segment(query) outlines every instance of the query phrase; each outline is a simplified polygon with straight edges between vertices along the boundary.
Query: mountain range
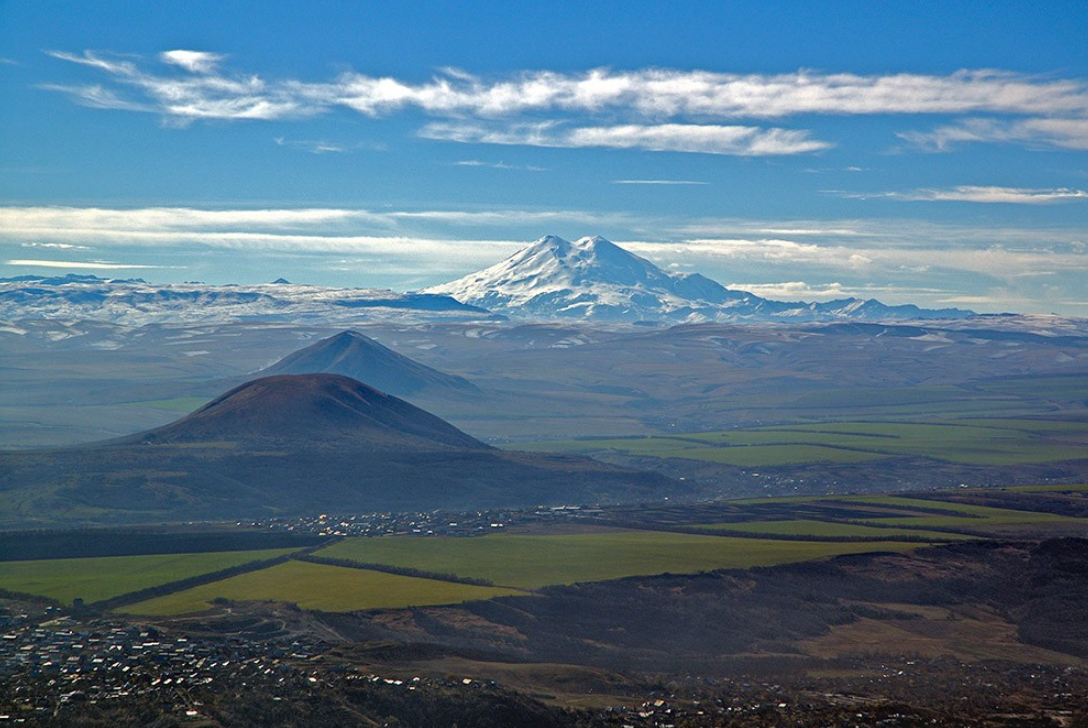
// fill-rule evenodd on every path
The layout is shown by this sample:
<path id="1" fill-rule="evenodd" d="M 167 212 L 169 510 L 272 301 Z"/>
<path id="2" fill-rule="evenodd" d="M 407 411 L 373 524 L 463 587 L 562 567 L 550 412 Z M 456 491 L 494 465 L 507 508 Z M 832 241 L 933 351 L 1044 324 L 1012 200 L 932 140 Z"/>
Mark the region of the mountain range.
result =
<path id="1" fill-rule="evenodd" d="M 334 288 L 289 283 L 284 278 L 269 284 L 247 285 L 212 285 L 196 282 L 169 284 L 153 284 L 140 279 L 108 279 L 95 276 L 70 274 L 62 277 L 28 276 L 0 279 L 0 320 L 12 321 L 33 318 L 55 318 L 102 321 L 132 326 L 169 323 L 221 324 L 238 321 L 344 323 L 370 317 L 386 320 L 440 320 L 490 317 L 487 312 L 445 296 L 421 293 L 399 293 L 388 290 L 357 288 Z"/>
<path id="2" fill-rule="evenodd" d="M 0 320 L 14 321 L 39 317 L 106 321 L 128 325 L 193 322 L 202 324 L 249 320 L 334 323 L 369 318 L 388 320 L 470 320 L 508 318 L 527 320 L 579 320 L 609 323 L 799 322 L 849 320 L 887 321 L 929 319 L 953 320 L 975 316 L 973 312 L 956 308 L 926 309 L 913 305 L 887 305 L 874 299 L 847 298 L 825 302 L 781 302 L 726 287 L 698 273 L 673 274 L 603 238 L 588 237 L 572 242 L 550 234 L 493 266 L 448 283 L 408 293 L 371 289 L 335 288 L 293 284 L 282 278 L 262 285 L 209 285 L 196 282 L 156 285 L 137 279 L 109 280 L 90 275 L 34 276 L 0 279 Z"/>
<path id="3" fill-rule="evenodd" d="M 235 387 L 187 416 L 163 427 L 105 442 L 64 449 L 6 452 L 0 462 L 0 526 L 43 524 L 217 520 L 301 514 L 487 508 L 645 500 L 690 493 L 690 487 L 660 475 L 621 468 L 583 457 L 506 451 L 490 447 L 430 413 L 348 377 L 330 374 L 267 376 Z"/>
<path id="4" fill-rule="evenodd" d="M 933 310 L 910 305 L 886 305 L 874 299 L 849 298 L 821 303 L 772 301 L 744 291 L 732 290 L 700 274 L 673 274 L 603 238 L 588 237 L 572 242 L 550 234 L 493 266 L 448 283 L 424 289 L 424 293 L 451 297 L 461 302 L 512 317 L 543 319 L 578 319 L 634 323 L 644 321 L 682 323 L 760 321 L 820 321 L 846 319 L 874 320 L 957 319 L 972 316 L 974 312 L 952 308 Z"/>

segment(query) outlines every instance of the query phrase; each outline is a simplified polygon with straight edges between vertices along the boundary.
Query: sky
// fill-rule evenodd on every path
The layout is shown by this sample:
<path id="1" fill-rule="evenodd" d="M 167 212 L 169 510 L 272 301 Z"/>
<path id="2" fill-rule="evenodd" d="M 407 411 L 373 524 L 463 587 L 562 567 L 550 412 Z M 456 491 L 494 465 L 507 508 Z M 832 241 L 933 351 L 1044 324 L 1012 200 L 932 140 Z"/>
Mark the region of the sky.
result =
<path id="1" fill-rule="evenodd" d="M 3 0 L 0 4 L 0 276 L 78 273 L 166 282 L 257 283 L 284 277 L 298 283 L 416 290 L 491 265 L 542 235 L 602 235 L 672 271 L 693 271 L 773 299 L 818 300 L 856 296 L 895 303 L 1088 316 L 1088 2 L 545 2 L 154 2 Z"/>

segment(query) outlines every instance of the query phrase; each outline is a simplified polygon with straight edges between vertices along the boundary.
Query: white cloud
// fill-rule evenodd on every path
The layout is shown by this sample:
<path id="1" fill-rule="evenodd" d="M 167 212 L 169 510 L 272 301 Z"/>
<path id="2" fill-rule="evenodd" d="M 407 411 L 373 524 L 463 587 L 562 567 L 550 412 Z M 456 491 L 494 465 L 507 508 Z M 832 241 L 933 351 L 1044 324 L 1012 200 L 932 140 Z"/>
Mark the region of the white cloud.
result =
<path id="1" fill-rule="evenodd" d="M 735 289 L 748 291 L 765 298 L 781 300 L 811 300 L 822 301 L 852 297 L 865 298 L 877 296 L 893 295 L 900 298 L 907 297 L 926 297 L 936 295 L 949 295 L 948 291 L 938 288 L 887 285 L 883 286 L 870 284 L 858 285 L 845 285 L 839 282 L 819 283 L 810 283 L 802 281 L 787 281 L 785 282 L 761 283 L 742 282 L 730 283 L 728 287 Z"/>
<path id="2" fill-rule="evenodd" d="M 567 236 L 601 232 L 661 265 L 704 271 L 723 280 L 839 281 L 854 295 L 866 290 L 858 281 L 900 285 L 924 277 L 927 284 L 947 286 L 949 295 L 972 292 L 958 288 L 965 280 L 1020 281 L 1067 279 L 1088 274 L 1088 227 L 1026 228 L 940 224 L 908 219 L 869 220 L 785 221 L 712 219 L 691 221 L 623 213 L 599 213 L 576 210 L 489 209 L 465 210 L 390 210 L 318 209 L 213 210 L 186 208 L 111 209 L 60 207 L 0 207 L 0 244 L 65 250 L 88 246 L 124 261 L 136 249 L 182 261 L 196 251 L 209 249 L 302 256 L 341 255 L 416 271 L 425 283 L 437 283 L 441 274 L 461 275 L 496 262 L 546 231 L 570 231 Z M 486 228 L 486 233 L 462 236 L 459 229 Z M 98 265 L 122 265 L 109 260 L 91 260 Z M 822 284 L 830 296 L 832 284 Z"/>
<path id="3" fill-rule="evenodd" d="M 300 149 L 317 155 L 334 153 L 347 153 L 352 151 L 348 146 L 332 142 L 320 140 L 289 140 L 283 137 L 278 137 L 273 140 L 277 146 L 282 146 Z"/>
<path id="4" fill-rule="evenodd" d="M 162 62 L 178 66 L 192 73 L 208 74 L 214 72 L 219 63 L 225 59 L 224 55 L 215 53 L 189 50 L 174 50 L 161 53 L 159 57 Z"/>
<path id="5" fill-rule="evenodd" d="M 846 246 L 839 242 L 804 243 L 781 239 L 690 239 L 677 242 L 632 242 L 624 245 L 635 252 L 657 260 L 679 259 L 721 263 L 730 261 L 807 269 L 812 271 L 829 272 L 839 271 L 860 275 L 900 276 L 906 274 L 924 272 L 931 275 L 938 270 L 981 275 L 994 279 L 1008 280 L 1029 274 L 1042 275 L 1052 271 L 1088 271 L 1088 254 L 1075 248 L 1061 250 L 1054 246 L 1028 246 L 1023 241 L 1016 247 L 990 243 L 983 247 L 962 245 L 958 242 L 926 240 L 920 227 L 916 236 L 902 240 L 891 229 L 886 237 L 877 235 L 857 245 Z"/>
<path id="6" fill-rule="evenodd" d="M 72 100 L 80 105 L 92 108 L 133 111 L 148 113 L 155 113 L 159 109 L 155 105 L 141 103 L 137 101 L 124 98 L 112 89 L 108 89 L 100 85 L 71 86 L 47 84 L 39 87 L 45 90 L 57 91 L 67 94 Z"/>
<path id="7" fill-rule="evenodd" d="M 1041 189 L 1016 188 L 993 186 L 958 186 L 950 189 L 924 189 L 905 195 L 903 199 L 927 201 L 961 201 L 981 203 L 1004 203 L 1037 205 L 1088 199 L 1088 191 L 1067 188 Z"/>
<path id="8" fill-rule="evenodd" d="M 641 254 L 667 256 L 690 256 L 698 258 L 715 258 L 767 263 L 782 263 L 814 265 L 836 268 L 862 269 L 872 263 L 872 259 L 866 255 L 867 251 L 836 246 L 825 246 L 813 243 L 804 243 L 782 239 L 743 239 L 706 238 L 702 239 L 688 239 L 673 243 L 635 242 L 629 244 L 630 249 Z"/>
<path id="9" fill-rule="evenodd" d="M 845 290 L 841 283 L 836 282 L 824 284 L 811 284 L 801 281 L 791 281 L 776 283 L 731 283 L 728 287 L 739 290 L 744 290 L 765 298 L 784 300 L 795 300 L 799 299 L 816 300 L 847 297 L 854 294 Z"/>
<path id="10" fill-rule="evenodd" d="M 140 269 L 158 269 L 167 268 L 168 266 L 111 263 L 96 261 L 66 261 L 21 259 L 5 260 L 6 265 L 15 266 L 72 269 L 111 270 Z"/>
<path id="11" fill-rule="evenodd" d="M 703 181 L 683 180 L 613 180 L 610 184 L 627 185 L 649 185 L 672 186 L 703 186 L 711 184 Z"/>
<path id="12" fill-rule="evenodd" d="M 1068 188 L 1021 188 L 994 186 L 963 185 L 950 188 L 919 189 L 909 192 L 884 192 L 878 193 L 834 192 L 841 197 L 859 199 L 887 199 L 907 201 L 945 201 L 993 204 L 1014 204 L 1043 205 L 1081 200 L 1088 200 L 1088 191 Z"/>
<path id="13" fill-rule="evenodd" d="M 529 71 L 488 78 L 449 68 L 420 82 L 348 72 L 324 81 L 273 79 L 223 70 L 223 54 L 179 49 L 159 54 L 159 70 L 147 70 L 146 61 L 90 51 L 81 54 L 53 51 L 50 56 L 106 73 L 108 84 L 42 86 L 68 94 L 75 102 L 94 107 L 160 113 L 172 124 L 186 124 L 199 119 L 286 119 L 310 117 L 343 107 L 374 118 L 414 108 L 434 116 L 485 121 L 551 113 L 566 120 L 603 117 L 631 123 L 614 125 L 586 124 L 559 132 L 551 122 L 495 130 L 471 125 L 427 127 L 430 138 L 544 146 L 595 146 L 736 154 L 789 154 L 824 149 L 830 144 L 809 138 L 809 131 L 706 124 L 707 120 L 778 119 L 801 115 L 892 115 L 919 114 L 1027 116 L 1023 119 L 974 118 L 926 132 L 903 132 L 900 137 L 928 149 L 943 150 L 962 142 L 1007 142 L 1088 150 L 1088 83 L 1083 79 L 1055 79 L 990 69 L 963 70 L 945 75 L 899 73 L 870 75 L 803 70 L 780 74 L 744 74 L 650 68 L 625 71 L 595 69 L 579 72 Z M 696 124 L 666 124 L 668 120 L 700 122 Z"/>
<path id="14" fill-rule="evenodd" d="M 497 162 L 487 162 L 479 160 L 461 160 L 450 163 L 454 166 L 477 167 L 504 170 L 509 170 L 541 172 L 549 170 L 544 167 L 529 165 L 512 165 L 501 161 Z"/>
<path id="15" fill-rule="evenodd" d="M 807 71 L 779 74 L 738 74 L 649 68 L 630 71 L 595 69 L 582 72 L 526 71 L 502 78 L 488 79 L 452 69 L 421 83 L 349 72 L 327 83 L 286 80 L 270 85 L 256 76 L 245 76 L 253 83 L 240 86 L 219 74 L 221 90 L 264 89 L 268 94 L 290 95 L 313 106 L 343 105 L 372 116 L 412 107 L 443 115 L 507 116 L 532 111 L 571 111 L 595 113 L 608 110 L 630 110 L 649 117 L 697 116 L 707 118 L 778 118 L 801 114 L 891 114 L 946 113 L 1085 114 L 1088 110 L 1088 84 L 1079 79 L 1050 80 L 999 70 L 965 70 L 944 76 L 917 74 L 864 75 Z M 149 88 L 168 81 L 142 71 L 132 61 L 117 61 L 89 50 L 82 55 L 52 51 L 56 58 L 95 67 L 112 75 L 144 80 Z M 194 73 L 211 74 L 224 56 L 206 52 L 175 50 L 159 55 L 162 61 Z"/>
<path id="16" fill-rule="evenodd" d="M 21 243 L 21 247 L 28 248 L 54 249 L 73 250 L 91 250 L 92 248 L 88 246 L 76 245 L 64 243 L 51 243 L 29 242 Z"/>
<path id="17" fill-rule="evenodd" d="M 186 75 L 158 75 L 146 72 L 135 61 L 123 60 L 86 50 L 82 55 L 54 51 L 49 53 L 52 57 L 105 71 L 119 88 L 105 88 L 99 85 L 71 86 L 46 85 L 41 88 L 66 92 L 79 103 L 98 107 L 124 110 L 157 112 L 175 124 L 185 124 L 197 119 L 278 119 L 318 114 L 325 109 L 305 104 L 297 89 L 288 84 L 268 84 L 258 76 L 225 75 L 216 73 L 214 65 L 203 64 L 204 72 L 197 72 L 201 64 L 189 68 L 175 60 L 166 61 L 167 65 L 179 66 L 188 71 Z M 125 89 L 134 90 L 136 99 L 121 93 Z"/>
<path id="18" fill-rule="evenodd" d="M 0 234 L 31 234 L 35 230 L 46 232 L 77 230 L 157 231 L 179 229 L 219 228 L 228 230 L 262 228 L 288 229 L 301 226 L 356 224 L 365 222 L 389 224 L 385 216 L 362 210 L 321 208 L 214 210 L 179 207 L 163 207 L 120 209 L 53 206 L 30 207 L 0 206 Z"/>
<path id="19" fill-rule="evenodd" d="M 590 147 L 645 150 L 660 152 L 685 152 L 745 156 L 780 155 L 814 152 L 829 148 L 832 144 L 809 138 L 808 131 L 746 126 L 695 125 L 681 124 L 640 125 L 631 124 L 612 126 L 566 128 L 553 122 L 518 124 L 501 127 L 468 123 L 442 123 L 427 124 L 419 133 L 425 138 L 466 143 L 479 143 L 566 148 L 581 148 Z"/>
<path id="20" fill-rule="evenodd" d="M 964 143 L 1015 143 L 1031 147 L 1088 150 L 1088 118 L 1083 116 L 1076 118 L 1031 118 L 1019 120 L 967 119 L 955 124 L 941 126 L 927 132 L 916 131 L 902 132 L 899 137 L 927 151 L 947 152 Z"/>

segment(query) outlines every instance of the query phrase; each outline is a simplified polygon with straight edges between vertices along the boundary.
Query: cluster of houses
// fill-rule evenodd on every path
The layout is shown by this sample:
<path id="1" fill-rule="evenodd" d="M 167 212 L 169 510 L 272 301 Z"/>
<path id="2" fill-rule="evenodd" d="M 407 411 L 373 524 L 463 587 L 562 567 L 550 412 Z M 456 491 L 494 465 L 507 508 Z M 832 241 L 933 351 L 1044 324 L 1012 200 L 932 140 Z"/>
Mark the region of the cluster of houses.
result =
<path id="1" fill-rule="evenodd" d="M 137 698 L 171 706 L 171 711 L 193 720 L 201 717 L 201 705 L 192 696 L 192 688 L 259 677 L 281 682 L 292 679 L 298 661 L 307 659 L 315 653 L 314 646 L 297 642 L 282 644 L 235 639 L 200 640 L 178 635 L 164 635 L 152 628 L 145 628 L 111 619 L 92 619 L 81 623 L 51 607 L 43 614 L 0 613 L 0 720 L 17 722 L 76 709 L 83 703 Z"/>
<path id="2" fill-rule="evenodd" d="M 237 526 L 330 537 L 401 535 L 426 536 L 474 536 L 501 531 L 512 526 L 533 523 L 565 522 L 600 514 L 601 511 L 575 506 L 554 506 L 519 510 L 485 510 L 462 512 L 446 512 L 335 514 L 322 514 L 310 517 L 278 518 L 256 521 L 238 522 Z"/>

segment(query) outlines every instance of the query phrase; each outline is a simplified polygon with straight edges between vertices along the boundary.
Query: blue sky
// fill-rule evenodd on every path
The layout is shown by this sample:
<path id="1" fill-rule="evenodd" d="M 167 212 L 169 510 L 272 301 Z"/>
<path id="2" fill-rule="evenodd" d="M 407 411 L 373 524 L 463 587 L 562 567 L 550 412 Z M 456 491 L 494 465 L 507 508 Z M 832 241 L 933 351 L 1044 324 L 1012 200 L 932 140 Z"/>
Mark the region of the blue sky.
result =
<path id="1" fill-rule="evenodd" d="M 775 298 L 822 299 L 852 295 L 928 305 L 1088 315 L 1088 2 L 545 3 L 41 2 L 14 0 L 0 7 L 0 275 L 77 272 L 162 281 L 259 282 L 284 276 L 298 282 L 416 289 L 484 267 L 541 235 L 603 235 L 667 267 L 693 271 Z"/>

